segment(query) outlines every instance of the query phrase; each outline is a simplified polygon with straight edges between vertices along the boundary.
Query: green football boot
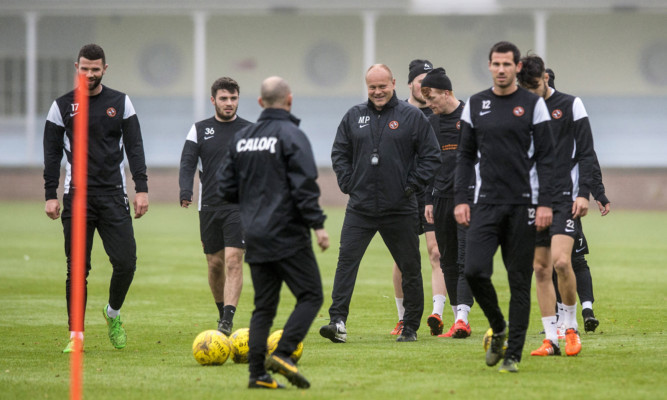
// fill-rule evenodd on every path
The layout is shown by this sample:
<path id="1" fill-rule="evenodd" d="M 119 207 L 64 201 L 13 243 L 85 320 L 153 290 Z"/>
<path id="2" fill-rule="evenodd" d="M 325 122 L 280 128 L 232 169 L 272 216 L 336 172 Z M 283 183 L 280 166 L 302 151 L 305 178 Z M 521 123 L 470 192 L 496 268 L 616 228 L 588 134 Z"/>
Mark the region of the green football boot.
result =
<path id="1" fill-rule="evenodd" d="M 121 349 L 125 347 L 127 339 L 126 333 L 123 327 L 120 315 L 114 318 L 110 318 L 107 314 L 108 305 L 103 308 L 103 314 L 106 320 L 108 328 L 108 334 L 111 344 L 117 349 Z"/>
<path id="2" fill-rule="evenodd" d="M 82 352 L 83 350 L 83 340 L 77 340 L 73 338 L 71 339 L 70 339 L 66 347 L 62 352 L 65 353 L 71 353 L 77 351 Z"/>

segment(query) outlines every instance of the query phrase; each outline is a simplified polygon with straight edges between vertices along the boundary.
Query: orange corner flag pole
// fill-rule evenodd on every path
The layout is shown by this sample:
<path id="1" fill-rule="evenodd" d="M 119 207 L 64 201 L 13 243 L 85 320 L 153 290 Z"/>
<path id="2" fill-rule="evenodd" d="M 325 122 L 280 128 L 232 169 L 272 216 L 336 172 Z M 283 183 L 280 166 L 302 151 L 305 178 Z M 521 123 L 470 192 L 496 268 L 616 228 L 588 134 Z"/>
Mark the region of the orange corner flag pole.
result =
<path id="1" fill-rule="evenodd" d="M 72 329 L 75 333 L 74 337 L 75 343 L 75 351 L 71 352 L 70 365 L 70 399 L 77 400 L 82 399 L 83 341 L 86 246 L 86 226 L 88 139 L 88 82 L 84 74 L 79 74 L 74 96 L 74 102 L 73 161 L 72 170 L 74 192 L 72 206 L 72 223 L 71 252 L 72 256 L 71 297 L 71 307 Z"/>

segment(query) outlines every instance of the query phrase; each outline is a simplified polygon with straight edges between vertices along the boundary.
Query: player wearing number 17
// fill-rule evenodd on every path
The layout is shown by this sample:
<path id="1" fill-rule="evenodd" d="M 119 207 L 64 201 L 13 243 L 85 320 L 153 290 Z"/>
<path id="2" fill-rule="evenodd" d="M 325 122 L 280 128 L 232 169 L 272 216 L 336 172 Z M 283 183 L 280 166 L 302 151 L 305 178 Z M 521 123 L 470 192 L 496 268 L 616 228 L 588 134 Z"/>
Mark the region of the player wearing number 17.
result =
<path id="1" fill-rule="evenodd" d="M 87 207 L 86 236 L 86 278 L 91 269 L 90 258 L 94 233 L 97 229 L 113 268 L 109 289 L 108 304 L 104 307 L 103 312 L 108 328 L 108 336 L 113 346 L 118 349 L 124 348 L 126 344 L 126 334 L 120 318 L 120 309 L 131 285 L 136 267 L 136 246 L 126 189 L 124 152 L 127 158 L 135 185 L 134 218 L 141 218 L 148 211 L 147 177 L 143 144 L 139 122 L 132 103 L 127 95 L 102 85 L 101 82 L 107 68 L 103 49 L 94 43 L 81 47 L 75 66 L 77 73 L 85 75 L 88 82 L 89 108 L 88 135 Z M 71 205 L 75 188 L 72 184 L 72 159 L 74 118 L 78 113 L 78 105 L 74 100 L 74 90 L 54 100 L 48 113 L 44 131 L 44 149 L 45 213 L 52 219 L 60 218 L 60 204 L 57 198 L 61 162 L 64 151 L 67 160 L 64 188 L 62 220 L 67 261 L 66 293 L 70 330 L 70 341 L 64 352 L 71 352 L 75 342 L 70 311 L 71 289 L 71 246 L 72 214 Z"/>

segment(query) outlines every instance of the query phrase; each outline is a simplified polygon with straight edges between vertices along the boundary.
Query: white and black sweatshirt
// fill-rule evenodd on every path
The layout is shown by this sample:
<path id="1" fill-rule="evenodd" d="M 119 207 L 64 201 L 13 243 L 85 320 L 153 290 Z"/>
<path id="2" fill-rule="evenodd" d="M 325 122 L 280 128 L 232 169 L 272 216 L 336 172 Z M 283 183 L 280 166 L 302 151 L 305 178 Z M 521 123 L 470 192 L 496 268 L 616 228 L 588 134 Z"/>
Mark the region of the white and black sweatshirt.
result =
<path id="1" fill-rule="evenodd" d="M 136 192 L 148 192 L 145 157 L 140 127 L 132 102 L 126 94 L 104 86 L 98 95 L 89 97 L 88 152 L 88 195 L 97 195 L 122 193 L 127 195 L 124 165 L 124 152 L 127 156 Z M 74 102 L 74 90 L 55 100 L 48 113 L 45 125 L 43 142 L 44 150 L 44 166 L 45 200 L 56 199 L 59 182 L 61 162 L 64 150 L 66 157 L 66 175 L 64 183 L 64 193 L 69 194 L 72 189 L 72 161 L 74 116 L 78 114 L 78 104 Z"/>

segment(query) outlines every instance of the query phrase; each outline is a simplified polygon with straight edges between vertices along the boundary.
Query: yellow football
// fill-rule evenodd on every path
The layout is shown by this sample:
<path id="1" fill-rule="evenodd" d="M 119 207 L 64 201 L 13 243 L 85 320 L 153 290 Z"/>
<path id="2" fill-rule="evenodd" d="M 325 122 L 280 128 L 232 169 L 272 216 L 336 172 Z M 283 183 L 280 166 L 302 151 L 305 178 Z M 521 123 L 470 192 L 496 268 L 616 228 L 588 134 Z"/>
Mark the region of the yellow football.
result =
<path id="1" fill-rule="evenodd" d="M 216 330 L 206 330 L 197 335 L 193 343 L 192 348 L 194 358 L 200 365 L 221 365 L 227 360 L 231 352 L 231 341 L 223 334 Z"/>
<path id="2" fill-rule="evenodd" d="M 272 354 L 275 351 L 282 336 L 283 329 L 274 331 L 268 338 L 267 343 L 268 355 Z M 297 347 L 294 351 L 290 356 L 290 357 L 295 363 L 299 361 L 303 353 L 303 342 L 300 342 Z"/>
<path id="3" fill-rule="evenodd" d="M 248 353 L 249 349 L 248 345 L 249 335 L 249 328 L 241 328 L 232 333 L 230 337 L 232 346 L 231 345 L 232 350 L 231 357 L 234 363 L 248 363 Z"/>

